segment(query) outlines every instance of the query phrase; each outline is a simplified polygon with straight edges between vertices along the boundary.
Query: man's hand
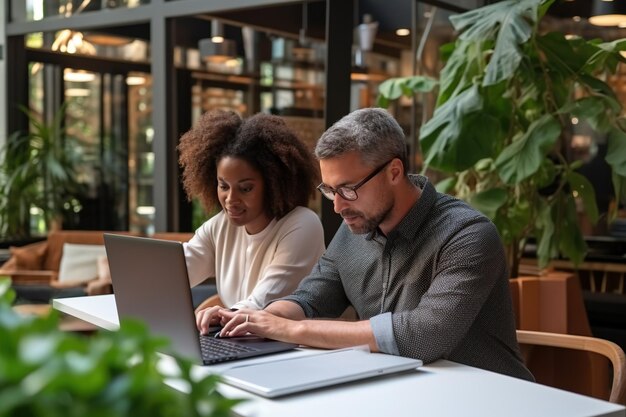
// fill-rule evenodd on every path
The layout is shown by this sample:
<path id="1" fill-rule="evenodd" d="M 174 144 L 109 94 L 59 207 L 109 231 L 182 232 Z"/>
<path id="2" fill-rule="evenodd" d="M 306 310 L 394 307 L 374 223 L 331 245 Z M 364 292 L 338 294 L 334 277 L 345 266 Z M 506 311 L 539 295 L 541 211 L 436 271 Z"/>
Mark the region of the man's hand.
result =
<path id="1" fill-rule="evenodd" d="M 378 348 L 371 328 L 369 320 L 354 322 L 331 320 L 312 320 L 300 319 L 299 315 L 288 314 L 290 318 L 281 317 L 272 313 L 282 311 L 276 308 L 274 312 L 267 311 L 274 305 L 270 305 L 268 310 L 259 311 L 246 309 L 236 311 L 220 310 L 219 314 L 222 318 L 222 323 L 226 321 L 219 337 L 232 337 L 245 335 L 249 333 L 259 336 L 281 341 L 314 347 L 332 349 L 348 347 L 358 345 L 368 345 L 371 351 L 377 352 Z"/>

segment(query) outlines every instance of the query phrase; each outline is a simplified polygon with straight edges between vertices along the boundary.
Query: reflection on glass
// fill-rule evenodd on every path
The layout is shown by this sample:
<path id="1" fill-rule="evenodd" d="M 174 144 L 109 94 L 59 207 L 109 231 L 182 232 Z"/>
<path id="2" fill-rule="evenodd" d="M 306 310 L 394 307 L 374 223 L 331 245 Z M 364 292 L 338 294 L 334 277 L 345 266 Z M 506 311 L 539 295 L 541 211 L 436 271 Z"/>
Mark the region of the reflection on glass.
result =
<path id="1" fill-rule="evenodd" d="M 99 74 L 78 69 L 66 68 L 63 73 L 65 100 L 67 104 L 66 113 L 66 129 L 67 135 L 76 138 L 82 163 L 77 167 L 77 179 L 83 187 L 83 194 L 80 199 L 83 210 L 79 213 L 78 218 L 74 220 L 77 224 L 71 224 L 66 226 L 73 228 L 85 222 L 95 221 L 97 203 L 101 189 L 101 124 L 99 113 L 101 98 L 101 78 Z"/>
<path id="2" fill-rule="evenodd" d="M 39 32 L 28 34 L 25 41 L 27 47 L 62 53 L 94 56 L 118 59 L 137 62 L 147 62 L 150 58 L 148 41 L 130 38 L 104 32 L 88 31 L 81 31 L 66 29 L 55 32 L 45 33 Z"/>
<path id="3" fill-rule="evenodd" d="M 152 79 L 149 73 L 128 73 L 125 78 L 125 82 L 128 88 L 128 180 L 129 230 L 149 234 L 154 233 L 154 221 L 155 217 L 153 201 L 154 165 L 154 154 L 152 146 L 154 135 L 154 130 L 152 124 Z"/>
<path id="4" fill-rule="evenodd" d="M 118 8 L 131 8 L 150 3 L 150 0 L 57 0 L 53 1 L 49 0 L 10 0 L 11 21 L 21 22 L 28 21 L 36 21 L 51 17 L 68 17 L 78 14 L 82 14 L 105 9 Z"/>

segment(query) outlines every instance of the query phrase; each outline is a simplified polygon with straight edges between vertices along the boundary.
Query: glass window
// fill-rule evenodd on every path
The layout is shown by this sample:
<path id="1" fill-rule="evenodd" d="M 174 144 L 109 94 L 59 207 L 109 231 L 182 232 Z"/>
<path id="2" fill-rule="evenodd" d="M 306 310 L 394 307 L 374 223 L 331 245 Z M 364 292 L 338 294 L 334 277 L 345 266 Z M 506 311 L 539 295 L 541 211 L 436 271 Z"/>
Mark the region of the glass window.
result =
<path id="1" fill-rule="evenodd" d="M 48 0 L 11 0 L 11 13 L 10 20 L 16 22 L 35 21 L 44 19 L 50 17 L 62 16 L 67 17 L 81 13 L 87 13 L 104 9 L 122 7 L 130 8 L 139 6 L 143 4 L 149 4 L 151 0 Z"/>

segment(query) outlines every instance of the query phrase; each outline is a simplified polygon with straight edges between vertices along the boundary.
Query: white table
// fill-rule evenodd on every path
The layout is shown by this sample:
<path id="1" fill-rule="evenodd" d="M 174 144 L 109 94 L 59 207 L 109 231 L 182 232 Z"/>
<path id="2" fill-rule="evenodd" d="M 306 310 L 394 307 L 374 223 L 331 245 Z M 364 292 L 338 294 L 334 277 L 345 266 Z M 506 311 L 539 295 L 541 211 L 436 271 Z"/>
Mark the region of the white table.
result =
<path id="1" fill-rule="evenodd" d="M 626 417 L 626 409 L 622 406 L 444 360 L 440 360 L 415 371 L 331 387 L 271 400 L 263 398 L 224 384 L 220 385 L 219 390 L 225 396 L 250 399 L 235 408 L 235 412 L 243 416 L 266 417 L 373 416 L 424 416 L 529 417 L 544 417 L 566 416 L 570 417 L 617 416 Z M 109 330 L 114 330 L 120 327 L 113 295 L 100 296 L 54 299 L 53 304 L 54 308 Z M 197 372 L 211 373 L 229 365 L 223 364 L 214 366 L 197 367 Z M 308 354 L 306 349 L 278 355 L 290 356 Z M 165 355 L 162 365 L 166 367 L 171 359 Z M 258 358 L 249 361 L 260 361 L 265 360 Z M 277 355 L 271 355 L 272 359 L 277 359 Z"/>

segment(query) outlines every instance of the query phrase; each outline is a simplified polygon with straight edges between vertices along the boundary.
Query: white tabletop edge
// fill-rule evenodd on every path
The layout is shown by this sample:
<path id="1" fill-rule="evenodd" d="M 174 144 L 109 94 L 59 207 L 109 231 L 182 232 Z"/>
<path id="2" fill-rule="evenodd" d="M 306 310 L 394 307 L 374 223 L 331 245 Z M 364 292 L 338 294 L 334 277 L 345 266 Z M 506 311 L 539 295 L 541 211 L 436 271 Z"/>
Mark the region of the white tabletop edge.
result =
<path id="1" fill-rule="evenodd" d="M 620 405 L 525 381 L 444 360 L 440 360 L 409 373 L 346 384 L 270 400 L 221 383 L 218 391 L 230 398 L 244 398 L 249 400 L 235 407 L 235 413 L 244 416 L 267 417 L 285 417 L 289 416 L 310 417 L 319 416 L 322 409 L 327 417 L 351 415 L 368 416 L 386 415 L 392 412 L 399 417 L 419 415 L 454 416 L 460 415 L 482 417 L 494 416 L 525 417 L 529 416 L 542 417 L 565 415 L 573 417 L 626 417 L 626 408 Z M 53 308 L 110 330 L 120 328 L 113 294 L 104 296 L 78 297 L 53 300 Z M 198 366 L 194 369 L 201 374 L 220 372 L 220 366 L 206 367 Z M 289 355 L 312 354 L 305 349 L 293 351 Z M 379 398 L 393 399 L 393 407 L 386 401 L 374 400 Z"/>
<path id="2" fill-rule="evenodd" d="M 54 309 L 73 316 L 107 330 L 119 330 L 119 321 L 115 304 L 114 294 L 105 295 L 76 297 L 53 299 L 52 305 Z"/>

